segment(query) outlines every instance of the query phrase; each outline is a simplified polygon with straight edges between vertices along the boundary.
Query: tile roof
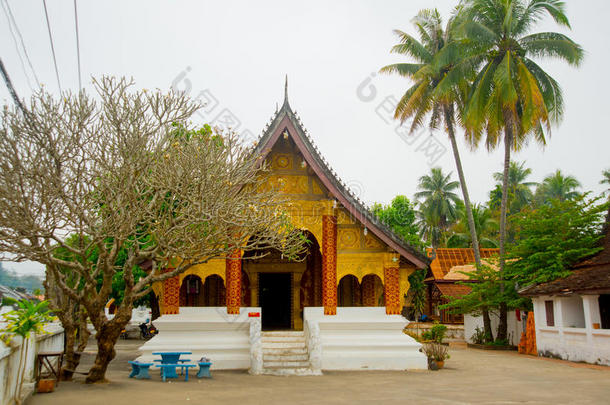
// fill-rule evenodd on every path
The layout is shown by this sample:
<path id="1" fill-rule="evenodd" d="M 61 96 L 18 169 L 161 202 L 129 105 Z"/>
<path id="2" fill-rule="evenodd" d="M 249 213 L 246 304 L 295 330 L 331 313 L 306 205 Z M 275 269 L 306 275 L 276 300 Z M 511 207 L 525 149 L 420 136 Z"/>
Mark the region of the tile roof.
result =
<path id="1" fill-rule="evenodd" d="M 435 251 L 429 247 L 427 250 L 428 256 L 433 259 L 430 265 L 431 272 L 435 280 L 443 279 L 450 271 L 453 267 L 458 266 L 471 265 L 475 262 L 473 249 L 469 248 L 437 248 Z M 480 254 L 482 259 L 490 257 L 499 253 L 499 249 L 486 248 L 484 249 L 480 249 Z"/>
<path id="2" fill-rule="evenodd" d="M 471 287 L 464 285 L 452 283 L 436 283 L 435 285 L 439 290 L 443 296 L 450 297 L 454 297 L 458 298 L 463 296 L 471 292 Z"/>

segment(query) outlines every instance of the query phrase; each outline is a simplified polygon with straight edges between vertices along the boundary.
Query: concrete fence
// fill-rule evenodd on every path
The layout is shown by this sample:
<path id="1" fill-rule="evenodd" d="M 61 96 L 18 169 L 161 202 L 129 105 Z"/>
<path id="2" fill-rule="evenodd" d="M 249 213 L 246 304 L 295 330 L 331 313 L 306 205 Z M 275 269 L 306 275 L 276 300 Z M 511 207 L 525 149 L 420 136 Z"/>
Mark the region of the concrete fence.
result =
<path id="1" fill-rule="evenodd" d="M 17 379 L 22 345 L 27 343 L 28 355 L 24 365 L 25 367 L 23 388 L 20 396 L 24 398 L 33 392 L 35 383 L 35 365 L 38 352 L 63 351 L 64 347 L 64 337 L 63 328 L 58 324 L 50 324 L 45 327 L 46 334 L 31 335 L 24 343 L 20 337 L 15 337 L 8 346 L 4 342 L 0 342 L 0 405 L 13 405 L 17 386 Z M 0 322 L 0 331 L 5 326 Z"/>

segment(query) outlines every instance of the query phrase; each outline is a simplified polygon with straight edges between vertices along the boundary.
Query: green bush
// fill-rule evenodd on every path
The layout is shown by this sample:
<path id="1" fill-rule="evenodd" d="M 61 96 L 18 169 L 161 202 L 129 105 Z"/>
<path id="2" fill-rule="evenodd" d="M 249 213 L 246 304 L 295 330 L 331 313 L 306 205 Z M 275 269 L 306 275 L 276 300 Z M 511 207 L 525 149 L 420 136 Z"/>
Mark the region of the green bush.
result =
<path id="1" fill-rule="evenodd" d="M 442 343 L 445 336 L 447 330 L 447 326 L 436 322 L 431 328 L 430 330 L 422 333 L 422 340 L 427 341 L 433 341 L 437 343 Z"/>

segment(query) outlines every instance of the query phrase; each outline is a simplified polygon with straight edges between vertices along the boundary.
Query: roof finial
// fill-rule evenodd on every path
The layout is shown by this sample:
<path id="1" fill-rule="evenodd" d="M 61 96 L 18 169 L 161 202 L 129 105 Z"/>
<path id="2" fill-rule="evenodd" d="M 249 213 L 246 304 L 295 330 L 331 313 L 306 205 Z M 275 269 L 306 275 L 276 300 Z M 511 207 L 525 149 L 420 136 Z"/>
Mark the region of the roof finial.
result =
<path id="1" fill-rule="evenodd" d="M 288 104 L 288 82 L 287 75 L 286 73 L 285 80 L 285 91 L 284 100 L 284 104 Z"/>

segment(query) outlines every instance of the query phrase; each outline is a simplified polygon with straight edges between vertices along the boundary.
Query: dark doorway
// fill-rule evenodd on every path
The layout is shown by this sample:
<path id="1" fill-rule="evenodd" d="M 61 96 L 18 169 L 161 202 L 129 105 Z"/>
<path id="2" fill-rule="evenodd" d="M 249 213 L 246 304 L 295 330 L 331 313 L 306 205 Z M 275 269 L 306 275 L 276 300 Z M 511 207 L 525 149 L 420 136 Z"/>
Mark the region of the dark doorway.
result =
<path id="1" fill-rule="evenodd" d="M 603 294 L 598 297 L 601 322 L 601 329 L 610 329 L 610 294 Z"/>
<path id="2" fill-rule="evenodd" d="M 262 326 L 263 330 L 283 329 L 291 329 L 291 273 L 259 273 L 259 302 L 262 312 Z"/>

